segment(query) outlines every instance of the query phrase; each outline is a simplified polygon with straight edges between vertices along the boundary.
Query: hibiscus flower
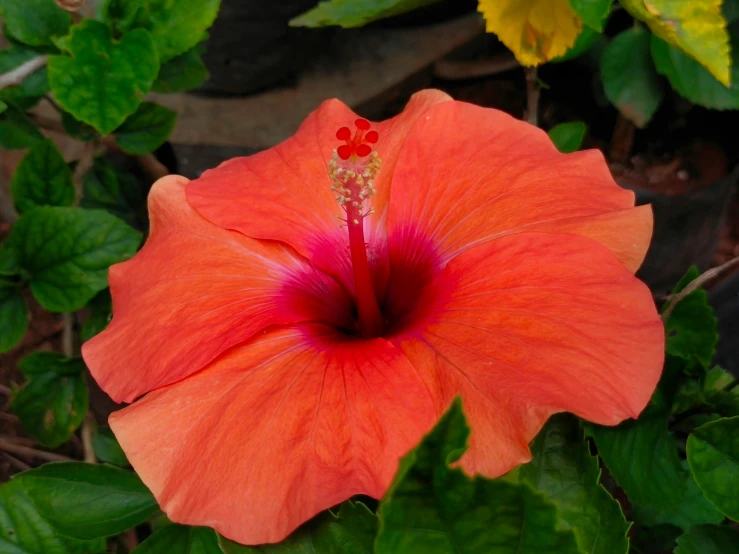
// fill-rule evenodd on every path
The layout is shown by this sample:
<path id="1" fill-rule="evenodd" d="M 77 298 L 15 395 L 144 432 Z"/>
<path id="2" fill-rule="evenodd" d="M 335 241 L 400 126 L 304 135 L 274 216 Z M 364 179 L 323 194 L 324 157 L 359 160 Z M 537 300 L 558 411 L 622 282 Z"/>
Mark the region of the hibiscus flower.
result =
<path id="1" fill-rule="evenodd" d="M 656 386 L 663 362 L 663 329 L 648 289 L 632 275 L 644 258 L 651 232 L 651 208 L 634 206 L 634 194 L 617 187 L 598 151 L 560 155 L 544 132 L 498 111 L 457 102 L 437 90 L 417 93 L 400 116 L 371 125 L 337 100 L 327 101 L 309 116 L 292 138 L 258 155 L 231 160 L 193 181 L 174 175 L 156 182 L 148 199 L 152 225 L 147 243 L 133 259 L 110 268 L 114 317 L 106 330 L 83 346 L 83 355 L 97 381 L 116 401 L 134 403 L 112 415 L 109 422 L 131 463 L 172 521 L 212 527 L 230 539 L 247 544 L 278 542 L 314 515 L 360 493 L 380 499 L 389 485 L 400 460 L 432 426 L 454 397 L 460 394 L 472 428 L 470 447 L 460 462 L 465 471 L 495 477 L 530 459 L 528 444 L 552 413 L 567 411 L 599 424 L 614 425 L 641 412 Z"/>

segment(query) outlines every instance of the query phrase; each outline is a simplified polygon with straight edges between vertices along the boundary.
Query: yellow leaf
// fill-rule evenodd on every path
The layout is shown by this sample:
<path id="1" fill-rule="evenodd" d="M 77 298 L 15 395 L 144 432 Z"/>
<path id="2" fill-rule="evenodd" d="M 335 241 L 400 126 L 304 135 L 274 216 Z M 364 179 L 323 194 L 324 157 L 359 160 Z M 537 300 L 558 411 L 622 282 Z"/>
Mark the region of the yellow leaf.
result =
<path id="1" fill-rule="evenodd" d="M 565 54 L 573 45 L 582 29 L 582 22 L 576 13 L 572 10 L 569 0 L 479 0 L 478 10 L 482 13 L 486 21 L 486 30 L 496 34 L 499 38 L 514 54 L 517 60 L 524 66 L 535 66 Z"/>
<path id="2" fill-rule="evenodd" d="M 731 58 L 729 36 L 721 8 L 723 0 L 620 0 L 621 4 L 636 18 L 646 23 L 654 34 L 680 49 L 700 63 L 718 80 L 727 87 L 730 85 Z"/>

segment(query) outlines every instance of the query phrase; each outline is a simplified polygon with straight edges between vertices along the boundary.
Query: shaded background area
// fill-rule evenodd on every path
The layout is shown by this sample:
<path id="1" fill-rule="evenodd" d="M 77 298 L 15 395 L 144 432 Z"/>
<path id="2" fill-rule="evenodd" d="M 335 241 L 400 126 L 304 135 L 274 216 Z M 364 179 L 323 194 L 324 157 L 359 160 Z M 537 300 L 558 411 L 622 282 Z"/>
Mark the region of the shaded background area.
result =
<path id="1" fill-rule="evenodd" d="M 169 170 L 194 178 L 227 159 L 268 148 L 290 136 L 307 114 L 326 98 L 338 97 L 367 119 L 383 119 L 399 113 L 413 92 L 426 87 L 440 88 L 456 99 L 506 111 L 521 119 L 527 104 L 525 74 L 508 50 L 491 35 L 486 35 L 474 1 L 449 1 L 409 15 L 391 19 L 360 29 L 292 29 L 286 21 L 316 4 L 315 0 L 263 1 L 223 0 L 221 12 L 206 44 L 205 60 L 212 77 L 196 94 L 150 95 L 154 100 L 179 112 L 178 124 L 168 143 L 156 153 Z M 602 150 L 618 183 L 636 192 L 640 203 L 653 204 L 656 220 L 653 244 L 640 274 L 660 301 L 692 264 L 704 271 L 739 255 L 739 202 L 737 194 L 739 145 L 735 137 L 739 113 L 706 110 L 688 103 L 671 90 L 649 127 L 639 130 L 606 101 L 598 75 L 598 50 L 594 49 L 576 60 L 541 67 L 540 126 L 546 130 L 561 122 L 584 121 L 590 126 L 584 147 Z M 721 340 L 716 362 L 739 375 L 739 272 L 724 274 L 709 286 L 719 322 Z M 21 382 L 15 371 L 17 361 L 36 349 L 58 349 L 62 325 L 59 318 L 38 308 L 29 296 L 32 313 L 31 326 L 21 346 L 0 358 L 0 383 Z M 10 176 L 23 153 L 0 151 L 0 239 L 15 216 L 9 193 Z M 9 390 L 4 385 L 0 390 L 0 435 L 19 435 L 18 422 L 8 409 Z M 114 405 L 91 381 L 91 409 L 104 421 Z M 69 160 L 75 157 L 82 146 L 68 137 L 50 133 Z M 606 31 L 615 33 L 632 23 L 615 15 Z M 75 436 L 66 447 L 68 454 L 79 457 L 81 446 Z M 0 458 L 0 481 L 7 477 L 8 466 Z M 144 189 L 151 185 L 142 174 L 138 174 Z M 115 163 L 132 164 L 121 156 Z"/>

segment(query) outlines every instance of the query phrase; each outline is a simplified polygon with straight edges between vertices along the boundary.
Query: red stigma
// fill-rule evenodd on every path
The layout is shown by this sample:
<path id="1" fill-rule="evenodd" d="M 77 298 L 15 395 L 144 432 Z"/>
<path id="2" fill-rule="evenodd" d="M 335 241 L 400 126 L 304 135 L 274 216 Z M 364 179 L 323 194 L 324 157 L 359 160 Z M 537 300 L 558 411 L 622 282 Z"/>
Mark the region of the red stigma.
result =
<path id="1" fill-rule="evenodd" d="M 371 125 L 369 121 L 360 117 L 355 122 L 356 129 L 353 136 L 349 127 L 342 127 L 337 130 L 336 134 L 336 138 L 347 143 L 337 148 L 337 154 L 342 160 L 347 160 L 353 156 L 362 157 L 368 156 L 372 151 L 371 144 L 375 144 L 379 140 L 379 135 L 377 131 L 368 131 Z"/>
<path id="2" fill-rule="evenodd" d="M 343 127 L 338 130 L 336 134 L 336 138 L 340 140 L 349 140 L 351 137 L 351 130 L 347 127 Z"/>

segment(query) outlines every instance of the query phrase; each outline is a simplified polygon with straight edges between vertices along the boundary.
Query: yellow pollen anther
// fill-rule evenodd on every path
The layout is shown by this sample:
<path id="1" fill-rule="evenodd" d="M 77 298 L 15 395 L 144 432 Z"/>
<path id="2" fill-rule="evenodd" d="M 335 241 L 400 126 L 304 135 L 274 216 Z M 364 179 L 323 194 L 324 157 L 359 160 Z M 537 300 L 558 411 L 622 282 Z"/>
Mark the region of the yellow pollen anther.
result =
<path id="1" fill-rule="evenodd" d="M 340 226 L 348 219 L 355 225 L 360 224 L 362 218 L 376 213 L 369 204 L 370 198 L 376 194 L 374 186 L 374 179 L 381 167 L 381 161 L 376 151 L 362 159 L 355 155 L 344 161 L 335 149 L 332 157 L 328 162 L 328 169 L 331 185 L 330 189 L 335 195 L 336 201 L 347 215 L 347 219 L 340 216 L 336 216 Z"/>

